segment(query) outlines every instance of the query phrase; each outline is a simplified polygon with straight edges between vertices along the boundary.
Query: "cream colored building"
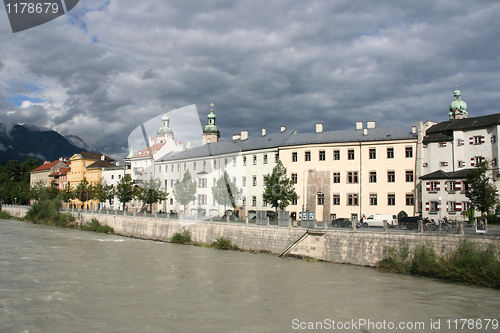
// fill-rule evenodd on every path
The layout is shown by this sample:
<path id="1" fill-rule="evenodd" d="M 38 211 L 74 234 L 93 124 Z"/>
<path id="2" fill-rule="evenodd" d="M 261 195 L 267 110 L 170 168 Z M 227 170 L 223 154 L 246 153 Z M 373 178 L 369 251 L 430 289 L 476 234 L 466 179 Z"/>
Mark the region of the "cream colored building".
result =
<path id="1" fill-rule="evenodd" d="M 287 169 L 288 174 L 296 183 L 295 189 L 300 198 L 287 208 L 293 218 L 300 219 L 300 213 L 304 212 L 318 221 L 330 221 L 336 218 L 350 218 L 359 221 L 363 215 L 380 214 L 397 214 L 403 210 L 410 216 L 414 215 L 416 202 L 415 185 L 415 169 L 417 145 L 417 134 L 416 127 L 406 130 L 391 128 L 376 128 L 375 121 L 368 121 L 364 127 L 362 122 L 357 122 L 355 129 L 323 132 L 323 124 L 316 124 L 316 133 L 293 134 L 279 150 L 280 158 Z"/>

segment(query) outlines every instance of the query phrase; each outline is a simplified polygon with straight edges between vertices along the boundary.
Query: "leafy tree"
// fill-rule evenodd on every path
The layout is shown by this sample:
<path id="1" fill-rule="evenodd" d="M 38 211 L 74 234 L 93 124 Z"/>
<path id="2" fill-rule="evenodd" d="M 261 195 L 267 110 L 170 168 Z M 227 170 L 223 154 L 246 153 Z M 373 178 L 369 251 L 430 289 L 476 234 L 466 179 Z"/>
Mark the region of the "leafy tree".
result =
<path id="1" fill-rule="evenodd" d="M 14 203 L 29 204 L 31 192 L 30 189 L 30 172 L 39 166 L 39 161 L 31 158 L 21 163 L 18 161 L 13 160 L 9 161 L 4 165 L 0 166 L 0 197 L 3 202 L 10 203 Z"/>
<path id="2" fill-rule="evenodd" d="M 488 167 L 489 163 L 486 161 L 482 161 L 477 164 L 476 168 L 472 169 L 467 175 L 466 180 L 468 184 L 467 190 L 465 196 L 471 200 L 471 205 L 481 212 L 481 214 L 488 213 L 495 207 L 498 202 L 496 194 L 496 188 L 490 180 L 489 170 Z"/>
<path id="3" fill-rule="evenodd" d="M 67 203 L 72 199 L 74 199 L 74 196 L 75 194 L 71 188 L 69 180 L 66 185 L 66 187 L 61 193 L 61 198 L 63 202 Z"/>
<path id="4" fill-rule="evenodd" d="M 141 185 L 136 193 L 136 198 L 144 203 L 148 204 L 150 207 L 150 211 L 152 214 L 152 206 L 153 204 L 166 199 L 168 194 L 167 192 L 161 189 L 161 183 L 159 179 L 150 179 L 149 181 L 145 181 L 142 186 Z"/>
<path id="5" fill-rule="evenodd" d="M 189 171 L 186 171 L 181 181 L 177 180 L 173 188 L 173 193 L 176 199 L 180 204 L 184 206 L 184 212 L 187 205 L 192 201 L 196 199 L 196 181 L 193 180 Z"/>
<path id="6" fill-rule="evenodd" d="M 237 187 L 236 183 L 231 180 L 229 175 L 226 170 L 224 173 L 217 181 L 214 187 L 212 187 L 212 194 L 217 202 L 225 207 L 230 206 L 234 209 L 239 201 L 242 194 L 242 190 Z"/>
<path id="7" fill-rule="evenodd" d="M 267 175 L 264 180 L 264 186 L 263 199 L 267 201 L 275 210 L 280 209 L 284 209 L 291 203 L 292 199 L 298 199 L 299 197 L 295 191 L 294 183 L 291 179 L 287 177 L 287 171 L 280 159 L 273 169 L 272 173 Z"/>
<path id="8" fill-rule="evenodd" d="M 93 187 L 93 199 L 97 200 L 100 203 L 106 202 L 106 201 L 111 199 L 114 198 L 115 193 L 113 185 L 107 185 L 106 181 L 105 180 L 101 183 L 95 184 Z"/>
<path id="9" fill-rule="evenodd" d="M 76 189 L 76 198 L 84 204 L 85 204 L 85 202 L 91 199 L 92 199 L 92 187 L 88 182 L 85 177 L 84 177 L 77 186 Z"/>
<path id="10" fill-rule="evenodd" d="M 127 210 L 127 203 L 131 201 L 134 197 L 134 187 L 135 183 L 132 179 L 130 174 L 125 174 L 124 177 L 119 180 L 116 187 L 116 193 L 115 193 L 120 202 L 124 203 L 124 210 Z"/>

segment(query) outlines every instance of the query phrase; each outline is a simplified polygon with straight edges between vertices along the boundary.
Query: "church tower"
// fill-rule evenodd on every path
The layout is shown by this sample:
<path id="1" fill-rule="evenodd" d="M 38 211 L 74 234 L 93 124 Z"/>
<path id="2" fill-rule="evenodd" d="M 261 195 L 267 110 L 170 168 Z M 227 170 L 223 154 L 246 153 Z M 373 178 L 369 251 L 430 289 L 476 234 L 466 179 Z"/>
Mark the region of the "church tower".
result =
<path id="1" fill-rule="evenodd" d="M 208 120 L 208 124 L 205 127 L 203 131 L 203 137 L 202 144 L 205 145 L 208 143 L 221 141 L 220 140 L 220 132 L 218 128 L 215 124 L 216 117 L 214 113 L 213 112 L 213 107 L 214 105 L 215 104 L 211 103 L 211 108 L 212 106 L 211 113 L 207 116 Z"/>
<path id="2" fill-rule="evenodd" d="M 457 89 L 454 92 L 454 101 L 450 104 L 450 108 L 449 116 L 450 120 L 460 119 L 467 118 L 468 114 L 469 113 L 465 110 L 467 109 L 467 104 L 463 101 L 461 99 L 461 95 L 457 85 Z"/>
<path id="3" fill-rule="evenodd" d="M 161 117 L 162 122 L 162 126 L 158 129 L 156 136 L 156 143 L 166 142 L 166 138 L 168 137 L 174 139 L 174 134 L 173 130 L 169 127 L 169 124 L 170 120 L 167 114 L 167 106 L 165 106 L 165 114 Z"/>

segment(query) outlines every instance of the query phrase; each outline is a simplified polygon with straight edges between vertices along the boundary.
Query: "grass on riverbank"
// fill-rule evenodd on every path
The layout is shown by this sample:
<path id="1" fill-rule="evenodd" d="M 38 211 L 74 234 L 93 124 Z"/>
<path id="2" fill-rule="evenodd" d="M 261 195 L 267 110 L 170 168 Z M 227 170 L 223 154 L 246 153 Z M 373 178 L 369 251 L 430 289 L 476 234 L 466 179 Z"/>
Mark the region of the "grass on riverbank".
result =
<path id="1" fill-rule="evenodd" d="M 447 258 L 437 255 L 433 248 L 428 245 L 421 245 L 412 250 L 407 247 L 398 252 L 393 248 L 387 249 L 387 254 L 385 258 L 378 263 L 378 269 L 385 271 L 444 279 L 448 281 L 457 282 L 500 289 L 500 263 L 498 250 L 493 246 L 488 247 L 486 250 L 482 250 L 477 243 L 465 240 L 460 245 L 456 252 L 451 255 Z"/>
<path id="2" fill-rule="evenodd" d="M 175 243 L 191 245 L 200 246 L 206 246 L 208 245 L 197 243 L 192 241 L 191 233 L 189 230 L 185 230 L 181 233 L 175 233 L 171 238 L 170 242 Z M 240 250 L 238 246 L 232 243 L 230 239 L 225 238 L 221 237 L 208 246 L 213 247 L 218 249 L 229 250 Z"/>
<path id="3" fill-rule="evenodd" d="M 97 219 L 93 218 L 90 222 L 79 224 L 71 213 L 60 213 L 61 201 L 57 199 L 51 200 L 43 200 L 33 203 L 30 209 L 26 212 L 25 219 L 34 223 L 41 224 L 50 225 L 65 228 L 72 228 L 103 233 L 114 233 L 113 228 L 106 225 L 101 224 Z"/>

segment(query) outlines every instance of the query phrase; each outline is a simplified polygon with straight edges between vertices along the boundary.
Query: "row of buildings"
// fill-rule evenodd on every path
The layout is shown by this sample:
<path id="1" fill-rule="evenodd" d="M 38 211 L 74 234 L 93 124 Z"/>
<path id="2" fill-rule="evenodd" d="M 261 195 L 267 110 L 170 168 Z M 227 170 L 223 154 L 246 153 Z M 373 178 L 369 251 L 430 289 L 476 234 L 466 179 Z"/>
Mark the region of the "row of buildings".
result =
<path id="1" fill-rule="evenodd" d="M 460 90 L 455 90 L 454 99 L 449 108 L 449 120 L 441 123 L 426 121 L 405 129 L 387 127 L 378 128 L 375 121 L 357 122 L 352 129 L 326 131 L 320 122 L 311 133 L 299 133 L 294 129 L 281 128 L 280 132 L 268 133 L 264 128 L 259 136 L 249 136 L 247 130 L 233 136 L 231 140 L 221 141 L 213 108 L 208 116 L 208 122 L 203 131 L 202 147 L 186 148 L 176 141 L 167 112 L 162 118 L 162 123 L 154 137 L 149 138 L 148 147 L 128 155 L 122 168 L 105 156 L 82 152 L 71 157 L 68 165 L 63 166 L 64 161 L 56 161 L 52 167 L 67 174 L 67 180 L 74 186 L 85 176 L 89 182 L 105 181 L 113 185 L 128 172 L 138 185 L 150 179 L 159 179 L 162 185 L 170 194 L 167 200 L 157 205 L 156 211 L 177 212 L 185 208 L 188 214 L 202 217 L 221 216 L 227 207 L 219 206 L 210 190 L 225 171 L 243 192 L 236 208 L 237 214 L 251 218 L 259 211 L 273 210 L 263 198 L 264 180 L 279 160 L 284 164 L 299 196 L 286 209 L 295 220 L 304 213 L 320 221 L 328 221 L 342 216 L 358 220 L 364 215 L 379 214 L 397 214 L 402 211 L 409 215 L 419 215 L 437 218 L 446 216 L 452 219 L 463 219 L 462 212 L 471 206 L 465 195 L 465 176 L 480 161 L 487 160 L 492 163 L 492 177 L 497 186 L 499 146 L 497 142 L 500 114 L 469 118 L 466 103 L 461 100 Z M 172 192 L 173 186 L 188 170 L 197 184 L 196 199 L 185 207 L 180 206 Z M 107 208 L 121 209 L 121 205 L 116 199 L 104 204 Z M 134 202 L 134 209 L 142 209 L 141 203 Z M 56 170 L 52 170 L 50 177 L 55 177 Z M 32 173 L 33 180 L 39 170 Z"/>

